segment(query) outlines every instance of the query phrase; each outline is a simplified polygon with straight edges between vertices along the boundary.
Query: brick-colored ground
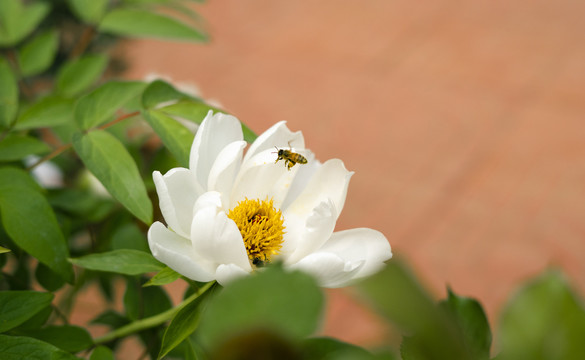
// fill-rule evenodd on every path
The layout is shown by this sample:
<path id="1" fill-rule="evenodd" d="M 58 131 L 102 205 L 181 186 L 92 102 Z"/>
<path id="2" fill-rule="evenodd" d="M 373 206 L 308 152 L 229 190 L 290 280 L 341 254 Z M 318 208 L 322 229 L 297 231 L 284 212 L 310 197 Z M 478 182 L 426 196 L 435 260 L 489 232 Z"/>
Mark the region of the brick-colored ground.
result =
<path id="1" fill-rule="evenodd" d="M 335 156 L 344 160 L 347 167 L 355 172 L 338 229 L 369 226 L 385 233 L 397 254 L 407 258 L 437 296 L 443 296 L 447 282 L 458 293 L 477 297 L 483 302 L 493 323 L 510 292 L 519 282 L 551 265 L 562 266 L 581 290 L 585 290 L 585 22 L 585 2 L 572 0 L 508 1 L 504 0 L 421 2 L 398 0 L 338 1 L 213 0 L 199 7 L 214 41 L 206 45 L 137 41 L 124 49 L 131 65 L 127 77 L 140 78 L 151 71 L 168 75 L 178 81 L 197 83 L 205 96 L 216 100 L 259 133 L 278 120 L 287 119 L 290 129 L 303 131 L 308 145 L 322 161 Z M 349 303 L 343 292 L 333 290 L 324 332 L 365 345 L 379 337 L 379 328 L 369 314 Z"/>

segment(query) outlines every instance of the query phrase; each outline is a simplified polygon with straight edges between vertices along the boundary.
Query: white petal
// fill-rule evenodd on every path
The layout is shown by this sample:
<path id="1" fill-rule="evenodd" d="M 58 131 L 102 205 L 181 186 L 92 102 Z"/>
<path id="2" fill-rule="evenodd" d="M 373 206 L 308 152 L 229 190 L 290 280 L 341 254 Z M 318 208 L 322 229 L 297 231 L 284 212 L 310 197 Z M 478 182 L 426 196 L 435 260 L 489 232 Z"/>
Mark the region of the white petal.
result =
<path id="1" fill-rule="evenodd" d="M 346 261 L 335 254 L 318 252 L 305 257 L 295 264 L 288 266 L 292 269 L 297 269 L 310 274 L 315 277 L 321 286 L 331 288 L 344 286 L 349 284 L 359 270 L 362 264 L 361 262 L 352 262 Z"/>
<path id="2" fill-rule="evenodd" d="M 195 254 L 190 241 L 169 230 L 161 222 L 155 222 L 150 228 L 147 235 L 150 248 L 154 257 L 168 266 L 177 272 L 193 280 L 205 282 L 210 281 L 214 279 L 214 274 L 210 263 Z"/>
<path id="3" fill-rule="evenodd" d="M 214 195 L 219 200 L 220 194 L 216 192 L 210 192 L 205 194 L 197 201 L 191 229 L 191 238 L 194 250 L 201 256 L 217 265 L 232 263 L 246 270 L 251 270 L 246 250 L 239 230 L 233 220 L 228 218 L 222 207 L 210 200 Z"/>
<path id="4" fill-rule="evenodd" d="M 179 168 L 172 169 L 163 176 L 160 172 L 156 171 L 153 174 L 153 179 L 159 199 L 159 205 L 163 216 L 169 227 L 182 236 L 186 237 L 190 237 L 190 230 L 193 214 L 193 207 L 197 199 L 203 192 L 194 175 L 189 169 Z"/>
<path id="5" fill-rule="evenodd" d="M 274 147 L 285 148 L 291 147 L 301 149 L 305 148 L 303 135 L 300 131 L 292 133 L 286 125 L 286 121 L 280 121 L 261 134 L 251 145 L 244 159 L 244 163 L 259 153 L 269 149 L 274 152 Z"/>
<path id="6" fill-rule="evenodd" d="M 218 266 L 216 272 L 215 277 L 220 284 L 224 286 L 228 283 L 236 279 L 247 275 L 250 273 L 251 269 L 247 271 L 234 264 L 222 264 Z"/>
<path id="7" fill-rule="evenodd" d="M 292 202 L 299 196 L 306 187 L 310 180 L 322 165 L 315 157 L 313 153 L 309 153 L 305 156 L 307 160 L 307 164 L 303 164 L 302 166 L 298 166 L 298 170 L 295 176 L 294 180 L 289 189 L 286 197 L 283 203 L 281 208 L 283 211 L 289 207 Z"/>
<path id="8" fill-rule="evenodd" d="M 219 113 L 214 114 L 210 111 L 201 124 L 194 139 L 190 154 L 190 168 L 195 174 L 198 180 L 202 186 L 207 186 L 209 173 L 217 157 L 224 147 L 233 142 L 243 140 L 243 135 L 241 125 L 238 119 L 230 115 Z"/>
<path id="9" fill-rule="evenodd" d="M 384 266 L 384 262 L 392 257 L 391 247 L 388 241 L 384 235 L 378 231 L 367 228 L 357 228 L 333 233 L 331 237 L 319 250 L 319 252 L 326 252 L 335 254 L 347 261 L 353 262 L 364 261 L 364 264 L 355 276 L 356 279 L 368 276 L 378 271 Z"/>
<path id="10" fill-rule="evenodd" d="M 219 154 L 209 173 L 208 184 L 208 190 L 214 190 L 220 192 L 222 195 L 222 203 L 228 204 L 230 194 L 236 176 L 240 168 L 243 152 L 243 150 L 247 144 L 245 141 L 236 141 L 226 146 Z"/>

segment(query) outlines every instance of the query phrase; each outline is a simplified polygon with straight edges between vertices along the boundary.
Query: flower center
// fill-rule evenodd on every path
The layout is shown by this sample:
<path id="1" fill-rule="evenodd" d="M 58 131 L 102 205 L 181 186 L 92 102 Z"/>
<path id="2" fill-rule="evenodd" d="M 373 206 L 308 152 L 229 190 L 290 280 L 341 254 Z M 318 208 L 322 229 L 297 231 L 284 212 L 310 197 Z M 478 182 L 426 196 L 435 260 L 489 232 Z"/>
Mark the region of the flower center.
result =
<path id="1" fill-rule="evenodd" d="M 242 236 L 249 259 L 252 265 L 256 267 L 260 267 L 269 262 L 272 255 L 277 255 L 282 247 L 285 226 L 283 225 L 284 221 L 281 210 L 277 210 L 273 205 L 273 200 L 249 200 L 246 198 L 235 207 L 229 211 L 228 217 L 234 221 L 238 227 Z"/>

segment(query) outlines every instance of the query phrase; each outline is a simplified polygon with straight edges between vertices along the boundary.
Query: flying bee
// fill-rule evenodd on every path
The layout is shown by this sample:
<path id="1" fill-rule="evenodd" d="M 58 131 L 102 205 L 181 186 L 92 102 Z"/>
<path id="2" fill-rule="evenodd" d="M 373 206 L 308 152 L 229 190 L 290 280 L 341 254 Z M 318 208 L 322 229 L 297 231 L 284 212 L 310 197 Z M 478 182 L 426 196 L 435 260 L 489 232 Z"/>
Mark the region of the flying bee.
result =
<path id="1" fill-rule="evenodd" d="M 275 146 L 277 152 L 272 152 L 278 154 L 275 164 L 280 160 L 285 160 L 285 165 L 289 171 L 296 163 L 302 164 L 306 164 L 307 160 L 304 156 L 298 153 L 292 152 L 292 148 L 289 141 L 289 150 L 283 149 L 279 149 Z"/>
<path id="2" fill-rule="evenodd" d="M 269 261 L 268 261 L 265 256 L 263 261 L 260 257 L 254 257 L 252 263 L 256 268 L 260 268 L 265 266 Z"/>

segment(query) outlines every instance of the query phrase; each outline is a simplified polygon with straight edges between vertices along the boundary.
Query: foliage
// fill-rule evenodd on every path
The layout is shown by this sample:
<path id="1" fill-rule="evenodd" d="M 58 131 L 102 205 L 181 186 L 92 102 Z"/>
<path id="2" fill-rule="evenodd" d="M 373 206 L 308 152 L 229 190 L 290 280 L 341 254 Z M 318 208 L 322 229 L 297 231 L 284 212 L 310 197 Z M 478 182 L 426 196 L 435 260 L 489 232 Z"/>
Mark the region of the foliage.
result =
<path id="1" fill-rule="evenodd" d="M 161 80 L 150 82 L 113 80 L 120 71 L 121 60 L 109 56 L 108 48 L 122 37 L 147 37 L 196 42 L 207 40 L 199 17 L 185 0 L 0 0 L 0 266 L 0 353 L 3 359 L 39 358 L 64 359 L 113 359 L 122 341 L 135 335 L 145 348 L 136 358 L 231 359 L 488 359 L 581 359 L 585 351 L 581 338 L 585 331 L 585 314 L 582 301 L 571 289 L 562 274 L 551 271 L 531 281 L 508 302 L 499 327 L 497 347 L 492 346 L 492 332 L 480 302 L 448 290 L 448 297 L 437 304 L 401 261 L 393 259 L 383 271 L 357 285 L 359 296 L 405 335 L 398 351 L 392 343 L 374 352 L 330 338 L 315 337 L 323 316 L 324 296 L 311 277 L 274 266 L 237 281 L 224 289 L 213 283 L 201 284 L 187 279 L 155 260 L 147 249 L 145 232 L 152 221 L 160 216 L 153 204 L 152 171 L 188 165 L 189 149 L 194 135 L 187 125 L 200 123 L 208 110 L 219 110 Z M 122 312 L 108 306 L 86 326 L 98 324 L 110 329 L 103 337 L 92 337 L 86 328 L 69 324 L 72 307 L 82 290 L 91 286 L 99 288 L 105 303 L 110 304 L 117 295 L 113 283 L 125 284 Z M 173 305 L 164 286 L 177 280 L 189 284 L 182 303 Z M 46 177 L 48 163 L 57 168 L 57 186 Z M 255 140 L 254 132 L 244 126 L 245 141 Z"/>

